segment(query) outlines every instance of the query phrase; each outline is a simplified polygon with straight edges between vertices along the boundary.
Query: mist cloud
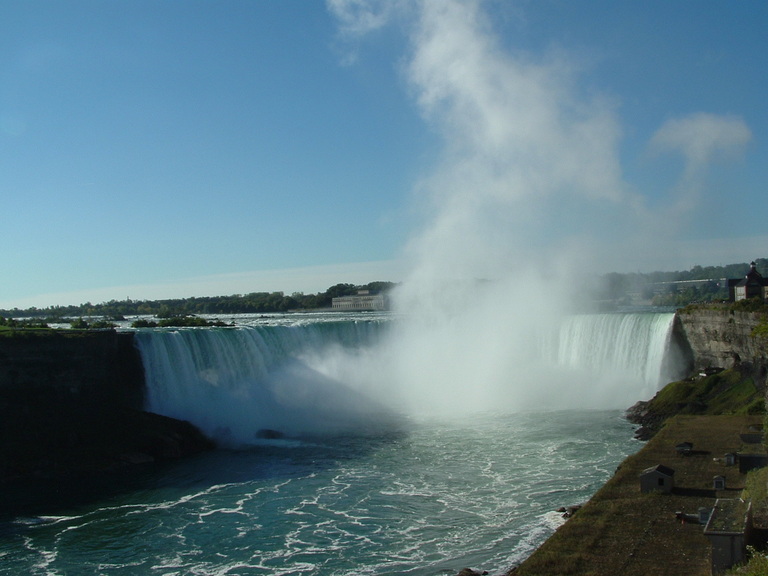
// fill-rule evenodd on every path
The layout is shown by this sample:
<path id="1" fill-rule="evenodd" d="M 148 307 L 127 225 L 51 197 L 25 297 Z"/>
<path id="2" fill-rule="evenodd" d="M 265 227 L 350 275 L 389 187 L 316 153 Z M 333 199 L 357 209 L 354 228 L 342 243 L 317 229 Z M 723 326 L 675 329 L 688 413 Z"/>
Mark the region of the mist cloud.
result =
<path id="1" fill-rule="evenodd" d="M 410 36 L 412 49 L 406 70 L 408 82 L 422 115 L 444 138 L 444 153 L 440 165 L 422 182 L 419 191 L 431 200 L 430 223 L 409 245 L 420 284 L 426 274 L 455 275 L 459 269 L 469 277 L 496 278 L 553 260 L 565 247 L 552 245 L 553 230 L 562 235 L 561 219 L 570 217 L 562 211 L 569 203 L 582 201 L 615 204 L 625 196 L 618 156 L 619 126 L 611 106 L 605 101 L 579 99 L 574 86 L 575 68 L 555 54 L 537 58 L 525 53 L 509 53 L 502 49 L 480 2 L 421 2 Z"/>
<path id="2" fill-rule="evenodd" d="M 442 137 L 443 149 L 439 162 L 415 185 L 417 203 L 423 210 L 424 227 L 413 235 L 406 249 L 413 273 L 412 282 L 421 292 L 450 279 L 498 279 L 530 272 L 548 261 L 551 269 L 582 257 L 585 229 L 597 230 L 605 211 L 636 202 L 623 181 L 618 153 L 621 130 L 612 101 L 604 97 L 586 97 L 578 91 L 577 67 L 559 54 L 532 55 L 524 52 L 512 52 L 502 47 L 481 2 L 445 0 L 387 4 L 385 11 L 380 3 L 335 0 L 328 5 L 338 18 L 342 33 L 362 33 L 396 19 L 405 29 L 408 45 L 401 68 L 409 93 L 427 124 Z"/>
<path id="3" fill-rule="evenodd" d="M 543 332 L 555 326 L 573 288 L 570 265 L 580 265 L 573 250 L 584 253 L 580 241 L 562 242 L 564 222 L 577 235 L 593 218 L 584 208 L 585 204 L 615 206 L 627 201 L 617 152 L 620 129 L 612 106 L 607 100 L 580 97 L 576 84 L 576 67 L 555 54 L 538 57 L 503 50 L 481 3 L 440 0 L 397 5 L 410 16 L 402 17 L 409 46 L 400 67 L 409 93 L 427 124 L 443 139 L 442 156 L 414 188 L 424 215 L 424 224 L 407 246 L 411 272 L 396 295 L 398 308 L 409 313 L 391 334 L 386 388 L 417 412 L 471 411 L 524 406 L 551 393 L 550 383 L 541 382 L 538 353 Z M 370 26 L 369 11 L 358 25 L 342 19 L 343 30 L 361 30 Z M 581 219 L 577 228 L 570 221 L 574 216 Z M 540 386 L 534 391 L 530 384 L 538 379 Z"/>
<path id="4" fill-rule="evenodd" d="M 398 61 L 409 94 L 427 124 L 443 138 L 442 155 L 415 186 L 416 203 L 422 211 L 423 227 L 414 233 L 407 247 L 415 282 L 425 283 L 447 277 L 499 278 L 551 262 L 550 269 L 570 261 L 578 268 L 604 272 L 621 264 L 625 254 L 642 245 L 653 251 L 676 240 L 699 207 L 708 167 L 716 160 L 738 158 L 752 137 L 742 118 L 701 113 L 666 121 L 648 143 L 655 155 L 681 154 L 686 161 L 677 183 L 666 191 L 666 200 L 654 201 L 624 181 L 621 163 L 622 128 L 615 99 L 582 89 L 579 65 L 562 52 L 535 54 L 503 46 L 482 0 L 425 0 L 410 2 L 366 2 L 362 0 L 331 0 L 328 4 L 348 40 L 396 23 L 408 39 L 403 59 Z"/>
<path id="5" fill-rule="evenodd" d="M 669 250 L 670 231 L 678 229 L 675 214 L 655 213 L 638 191 L 632 190 L 623 177 L 620 156 L 622 129 L 613 99 L 580 89 L 579 66 L 561 53 L 532 54 L 503 47 L 481 0 L 430 0 L 390 4 L 385 17 L 380 4 L 336 0 L 330 4 L 344 31 L 358 33 L 383 26 L 398 15 L 409 43 L 400 65 L 410 96 L 426 122 L 442 139 L 441 157 L 415 186 L 416 200 L 424 211 L 423 225 L 406 246 L 411 270 L 397 296 L 398 306 L 409 313 L 392 340 L 392 377 L 402 396 L 427 409 L 457 409 L 529 405 L 532 399 L 564 397 L 562 377 L 544 378 L 536 345 L 557 325 L 580 286 L 575 271 L 606 273 L 630 252 Z M 657 133 L 651 145 L 657 150 L 681 152 L 686 160 L 684 179 L 689 187 L 711 160 L 744 147 L 750 132 L 739 119 L 700 115 L 667 123 Z M 570 398 L 587 397 L 573 380 Z M 696 196 L 673 191 L 692 202 Z"/>
<path id="6" fill-rule="evenodd" d="M 552 57 L 536 60 L 525 54 L 507 54 L 500 47 L 478 2 L 424 2 L 412 40 L 414 49 L 407 75 L 424 116 L 444 134 L 449 159 L 443 168 L 451 172 L 446 181 L 461 177 L 451 189 L 461 190 L 467 180 L 491 185 L 486 195 L 507 200 L 556 192 L 581 193 L 594 198 L 619 198 L 621 189 L 620 172 L 616 152 L 616 144 L 620 131 L 611 109 L 602 102 L 580 102 L 574 97 L 571 79 L 574 74 L 568 63 Z"/>

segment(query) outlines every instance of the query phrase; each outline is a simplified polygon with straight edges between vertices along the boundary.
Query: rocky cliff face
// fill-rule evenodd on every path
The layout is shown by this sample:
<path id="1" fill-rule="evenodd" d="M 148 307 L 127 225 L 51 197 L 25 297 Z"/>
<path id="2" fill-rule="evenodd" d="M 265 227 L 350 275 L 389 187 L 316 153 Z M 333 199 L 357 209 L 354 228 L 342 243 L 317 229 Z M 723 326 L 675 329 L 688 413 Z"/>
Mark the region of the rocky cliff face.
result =
<path id="1" fill-rule="evenodd" d="M 760 313 L 734 310 L 727 306 L 721 307 L 705 307 L 679 310 L 675 319 L 679 326 L 679 332 L 689 346 L 692 353 L 694 369 L 701 370 L 710 367 L 730 368 L 745 361 L 761 367 L 768 366 L 768 352 L 765 341 L 753 337 L 751 333 L 764 316 Z"/>
<path id="2" fill-rule="evenodd" d="M 752 331 L 763 319 L 765 313 L 739 310 L 730 305 L 691 306 L 678 311 L 675 318 L 670 349 L 672 362 L 680 366 L 687 366 L 688 376 L 667 385 L 650 400 L 639 402 L 627 411 L 627 418 L 642 427 L 635 433 L 638 438 L 646 441 L 657 432 L 668 418 L 678 414 L 757 414 L 763 411 L 768 381 L 768 341 L 752 336 Z"/>
<path id="3" fill-rule="evenodd" d="M 18 331 L 12 335 L 0 337 L 0 417 L 4 419 L 23 406 L 25 410 L 45 404 L 55 404 L 60 412 L 65 409 L 86 415 L 100 407 L 142 408 L 144 388 L 141 360 L 133 344 L 132 334 L 105 330 L 98 331 Z"/>
<path id="4" fill-rule="evenodd" d="M 70 477 L 119 468 L 124 465 L 175 458 L 211 447 L 211 443 L 190 425 L 142 411 L 144 400 L 144 374 L 140 356 L 134 345 L 133 334 L 112 331 L 35 331 L 29 330 L 0 336 L 0 493 L 7 481 L 24 482 L 29 478 L 47 478 Z M 0 513 L 7 503 L 0 494 Z"/>

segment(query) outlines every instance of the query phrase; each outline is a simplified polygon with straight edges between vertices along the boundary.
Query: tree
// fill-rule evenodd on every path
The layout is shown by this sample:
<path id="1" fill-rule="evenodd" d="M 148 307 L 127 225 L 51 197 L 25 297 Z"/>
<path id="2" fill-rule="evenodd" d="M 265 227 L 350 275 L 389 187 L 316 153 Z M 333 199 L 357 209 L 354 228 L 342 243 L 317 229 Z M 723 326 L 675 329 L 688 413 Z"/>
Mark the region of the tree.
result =
<path id="1" fill-rule="evenodd" d="M 86 321 L 81 317 L 77 319 L 70 322 L 70 325 L 72 329 L 82 329 L 84 330 L 89 328 L 89 325 L 87 321 Z"/>
<path id="2" fill-rule="evenodd" d="M 353 295 L 357 294 L 357 287 L 351 284 L 341 283 L 330 287 L 326 290 L 325 294 L 326 298 L 331 299 L 337 297 Z"/>

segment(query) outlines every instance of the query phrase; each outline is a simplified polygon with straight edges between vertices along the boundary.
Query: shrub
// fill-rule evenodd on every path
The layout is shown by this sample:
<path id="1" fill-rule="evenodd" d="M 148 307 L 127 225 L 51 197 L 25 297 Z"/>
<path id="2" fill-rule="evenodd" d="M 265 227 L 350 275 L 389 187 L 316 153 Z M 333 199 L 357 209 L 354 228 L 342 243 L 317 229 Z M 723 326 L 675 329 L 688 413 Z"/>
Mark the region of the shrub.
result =
<path id="1" fill-rule="evenodd" d="M 158 326 L 156 322 L 144 319 L 138 319 L 131 324 L 131 328 L 153 328 Z"/>

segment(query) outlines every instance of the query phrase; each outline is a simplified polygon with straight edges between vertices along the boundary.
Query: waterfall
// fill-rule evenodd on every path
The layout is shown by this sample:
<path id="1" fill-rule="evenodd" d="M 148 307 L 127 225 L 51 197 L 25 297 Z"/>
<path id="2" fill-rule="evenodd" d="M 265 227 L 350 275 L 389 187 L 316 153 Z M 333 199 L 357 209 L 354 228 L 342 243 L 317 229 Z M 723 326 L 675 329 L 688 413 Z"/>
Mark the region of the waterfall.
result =
<path id="1" fill-rule="evenodd" d="M 548 359 L 563 368 L 589 372 L 640 384 L 647 394 L 651 394 L 674 376 L 674 368 L 666 362 L 670 347 L 674 313 L 610 313 L 574 315 L 564 318 L 557 335 L 548 345 Z"/>
<path id="2" fill-rule="evenodd" d="M 135 338 L 144 366 L 147 391 L 147 410 L 192 422 L 210 436 L 225 444 L 237 445 L 252 442 L 261 435 L 272 435 L 275 430 L 293 434 L 340 430 L 364 422 L 368 424 L 380 417 L 381 408 L 358 391 L 320 372 L 321 359 L 349 355 L 375 344 L 386 330 L 387 322 L 365 321 L 342 321 L 309 323 L 287 326 L 250 326 L 234 328 L 194 328 L 167 330 L 138 330 Z"/>
<path id="3" fill-rule="evenodd" d="M 136 341 L 144 364 L 148 410 L 192 422 L 210 436 L 225 444 L 236 445 L 253 442 L 275 430 L 290 435 L 376 430 L 397 420 L 395 414 L 419 415 L 433 412 L 447 404 L 462 413 L 486 410 L 509 410 L 576 407 L 612 408 L 627 407 L 638 400 L 650 398 L 664 381 L 674 313 L 571 315 L 552 328 L 537 353 L 534 339 L 529 337 L 525 347 L 517 340 L 502 337 L 487 325 L 482 339 L 474 332 L 452 331 L 450 337 L 439 331 L 429 343 L 408 336 L 406 321 L 394 318 L 363 321 L 348 318 L 331 322 L 315 320 L 287 325 L 260 325 L 220 328 L 149 329 L 136 331 Z M 487 397 L 494 402 L 475 401 Z"/>

